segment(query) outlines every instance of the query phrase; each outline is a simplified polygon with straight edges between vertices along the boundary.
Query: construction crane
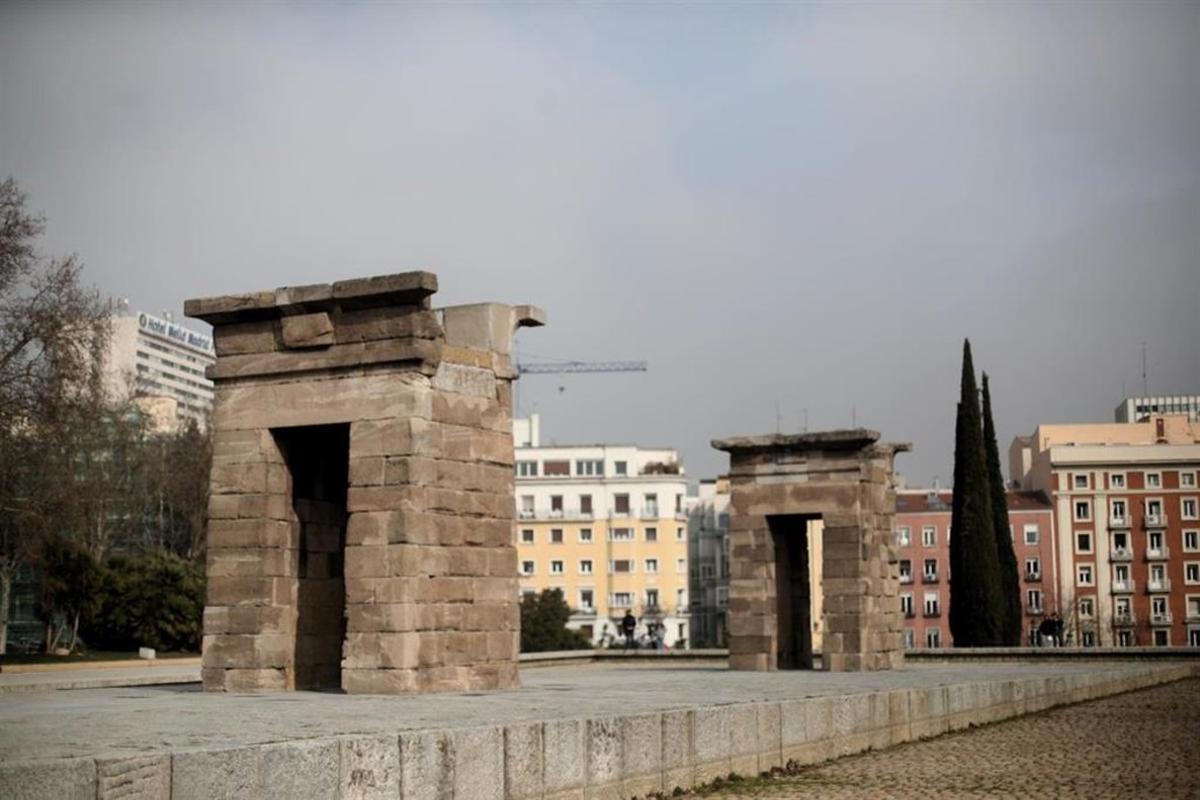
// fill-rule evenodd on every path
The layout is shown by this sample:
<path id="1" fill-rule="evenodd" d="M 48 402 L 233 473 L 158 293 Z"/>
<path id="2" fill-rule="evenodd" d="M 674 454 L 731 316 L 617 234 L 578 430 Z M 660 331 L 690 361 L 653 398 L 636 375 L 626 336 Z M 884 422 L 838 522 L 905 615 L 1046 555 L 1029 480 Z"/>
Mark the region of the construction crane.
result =
<path id="1" fill-rule="evenodd" d="M 548 374 L 571 373 L 607 372 L 647 372 L 647 362 L 641 361 L 585 362 L 581 361 L 547 361 L 535 363 L 518 363 L 516 367 L 519 374 Z"/>
<path id="2" fill-rule="evenodd" d="M 581 373 L 620 372 L 645 372 L 648 368 L 646 361 L 621 361 L 599 362 L 569 361 L 541 361 L 536 363 L 518 362 L 515 366 L 519 375 Z M 520 415 L 518 388 L 519 383 L 514 383 L 514 414 Z M 563 387 L 559 386 L 559 391 L 563 392 Z"/>

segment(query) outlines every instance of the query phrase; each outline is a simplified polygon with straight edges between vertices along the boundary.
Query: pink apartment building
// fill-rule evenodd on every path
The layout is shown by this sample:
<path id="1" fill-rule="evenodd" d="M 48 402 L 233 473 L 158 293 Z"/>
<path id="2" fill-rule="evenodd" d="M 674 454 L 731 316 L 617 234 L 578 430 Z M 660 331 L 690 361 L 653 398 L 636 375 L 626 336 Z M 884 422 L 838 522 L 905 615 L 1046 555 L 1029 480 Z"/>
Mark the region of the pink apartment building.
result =
<path id="1" fill-rule="evenodd" d="M 900 551 L 900 599 L 905 618 L 905 644 L 908 649 L 950 647 L 953 643 L 949 628 L 949 547 L 952 495 L 950 491 L 902 490 L 897 492 L 894 526 Z M 1021 582 L 1025 624 L 1025 644 L 1036 643 L 1035 633 L 1045 614 L 1058 611 L 1056 585 L 1052 577 L 1056 568 L 1053 545 L 1053 507 L 1045 494 L 1037 491 L 1014 491 L 1008 493 L 1008 511 Z"/>

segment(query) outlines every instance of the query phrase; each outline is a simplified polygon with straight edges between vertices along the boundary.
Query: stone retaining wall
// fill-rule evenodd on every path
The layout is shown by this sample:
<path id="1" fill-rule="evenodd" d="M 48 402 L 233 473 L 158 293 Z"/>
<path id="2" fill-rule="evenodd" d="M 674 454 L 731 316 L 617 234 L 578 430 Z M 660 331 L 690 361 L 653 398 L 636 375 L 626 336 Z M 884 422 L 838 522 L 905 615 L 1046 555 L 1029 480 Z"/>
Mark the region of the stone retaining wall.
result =
<path id="1" fill-rule="evenodd" d="M 1194 665 L 1160 665 L 1137 669 L 863 693 L 772 702 L 707 706 L 628 716 L 533 722 L 443 730 L 415 730 L 394 734 L 308 739 L 223 750 L 185 751 L 118 759 L 70 759 L 0 765 L 0 796 L 10 800 L 41 798 L 188 800 L 219 798 L 339 798 L 361 800 L 494 800 L 622 798 L 701 784 L 733 772 L 747 776 L 787 762 L 812 763 L 1078 702 L 1200 675 Z"/>

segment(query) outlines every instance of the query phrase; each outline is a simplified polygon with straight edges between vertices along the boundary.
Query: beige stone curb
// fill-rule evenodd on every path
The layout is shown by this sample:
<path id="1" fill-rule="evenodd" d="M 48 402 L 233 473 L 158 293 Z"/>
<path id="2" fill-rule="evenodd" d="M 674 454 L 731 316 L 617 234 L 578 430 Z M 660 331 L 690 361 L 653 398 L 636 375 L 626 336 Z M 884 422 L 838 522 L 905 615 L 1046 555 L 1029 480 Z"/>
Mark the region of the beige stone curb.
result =
<path id="1" fill-rule="evenodd" d="M 0 665 L 0 674 L 19 674 L 45 672 L 56 672 L 101 669 L 163 667 L 199 667 L 201 663 L 200 656 L 190 657 L 154 659 L 135 659 L 85 662 L 29 664 Z"/>

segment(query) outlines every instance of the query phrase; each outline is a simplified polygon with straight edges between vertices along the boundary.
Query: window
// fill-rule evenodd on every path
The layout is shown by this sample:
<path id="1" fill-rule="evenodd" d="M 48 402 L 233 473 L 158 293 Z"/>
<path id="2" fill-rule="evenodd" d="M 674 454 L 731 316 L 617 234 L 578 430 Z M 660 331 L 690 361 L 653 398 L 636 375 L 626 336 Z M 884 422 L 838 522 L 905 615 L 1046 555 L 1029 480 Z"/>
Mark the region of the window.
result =
<path id="1" fill-rule="evenodd" d="M 1194 530 L 1185 530 L 1182 534 L 1183 549 L 1186 551 L 1195 551 L 1200 550 L 1200 531 Z"/>
<path id="2" fill-rule="evenodd" d="M 922 532 L 922 543 L 924 547 L 935 547 L 937 543 L 936 527 L 932 526 L 924 526 Z"/>
<path id="3" fill-rule="evenodd" d="M 1025 574 L 1027 580 L 1040 580 L 1040 559 L 1035 557 L 1025 559 Z"/>
<path id="4" fill-rule="evenodd" d="M 1123 586 L 1127 585 L 1130 580 L 1130 569 L 1128 565 L 1119 564 L 1114 566 L 1113 571 L 1114 583 Z"/>
<path id="5" fill-rule="evenodd" d="M 538 461 L 519 461 L 515 463 L 517 468 L 516 473 L 518 477 L 536 477 L 538 473 Z"/>
<path id="6" fill-rule="evenodd" d="M 630 507 L 628 494 L 616 494 L 613 496 L 614 504 L 614 511 L 615 515 L 628 516 Z"/>
<path id="7" fill-rule="evenodd" d="M 581 528 L 579 531 L 579 541 L 582 543 L 591 543 L 593 540 L 593 532 L 591 528 Z"/>
<path id="8" fill-rule="evenodd" d="M 1180 509 L 1181 507 L 1181 518 L 1187 520 L 1196 520 L 1198 516 L 1197 505 L 1197 498 L 1193 497 L 1181 498 Z"/>
<path id="9" fill-rule="evenodd" d="M 1077 585 L 1082 586 L 1092 586 L 1094 582 L 1093 566 L 1090 564 L 1081 564 L 1077 566 Z"/>
<path id="10" fill-rule="evenodd" d="M 651 518 L 658 518 L 658 505 L 656 493 L 649 493 L 644 495 L 643 516 Z"/>
<path id="11" fill-rule="evenodd" d="M 712 565 L 707 564 L 701 565 L 699 574 L 701 578 L 710 579 L 715 578 L 715 569 Z"/>
<path id="12" fill-rule="evenodd" d="M 550 530 L 550 540 L 551 544 L 563 544 L 563 530 L 555 528 Z"/>
<path id="13" fill-rule="evenodd" d="M 579 570 L 580 574 L 587 575 L 593 574 L 593 562 L 589 559 L 579 561 Z"/>
<path id="14" fill-rule="evenodd" d="M 609 541 L 632 541 L 634 538 L 634 530 L 631 528 L 614 528 L 610 530 L 609 537 Z"/>
<path id="15" fill-rule="evenodd" d="M 521 529 L 521 541 L 525 544 L 534 544 L 534 529 Z"/>
<path id="16" fill-rule="evenodd" d="M 627 559 L 610 560 L 610 574 L 621 574 L 633 572 L 634 566 L 634 561 Z"/>
<path id="17" fill-rule="evenodd" d="M 900 604 L 902 612 L 905 616 L 910 618 L 914 616 L 913 603 L 913 596 L 910 594 L 900 594 Z"/>
<path id="18" fill-rule="evenodd" d="M 1162 564 L 1151 564 L 1149 572 L 1149 581 L 1151 588 L 1159 587 L 1168 588 L 1170 584 L 1167 584 L 1165 574 L 1165 566 Z"/>
<path id="19" fill-rule="evenodd" d="M 940 647 L 940 630 L 937 628 L 926 628 L 926 647 L 932 649 L 936 649 Z"/>
<path id="20" fill-rule="evenodd" d="M 645 542 L 656 542 L 658 537 L 657 536 L 657 528 L 653 527 L 647 527 L 645 530 Z"/>
<path id="21" fill-rule="evenodd" d="M 1088 553 L 1092 552 L 1092 535 L 1090 531 L 1080 531 L 1076 533 L 1076 552 L 1081 553 Z"/>
<path id="22" fill-rule="evenodd" d="M 1114 522 L 1119 523 L 1124 522 L 1127 517 L 1127 505 L 1125 499 L 1114 499 L 1111 503 L 1111 516 Z"/>
<path id="23" fill-rule="evenodd" d="M 645 572 L 653 574 L 658 572 L 658 559 L 654 558 L 645 559 L 644 566 Z"/>
<path id="24" fill-rule="evenodd" d="M 526 560 L 521 562 L 521 574 L 526 576 L 533 575 L 535 571 L 535 562 L 531 560 Z"/>
<path id="25" fill-rule="evenodd" d="M 603 460 L 576 460 L 576 476 L 603 476 Z"/>
<path id="26" fill-rule="evenodd" d="M 563 517 L 563 495 L 550 495 L 550 511 L 551 517 Z"/>
<path id="27" fill-rule="evenodd" d="M 618 476 L 623 476 L 627 475 L 627 461 L 614 461 L 614 474 Z"/>
<path id="28" fill-rule="evenodd" d="M 1116 532 L 1112 534 L 1113 543 L 1113 547 L 1117 555 L 1129 553 L 1129 538 L 1127 533 L 1123 532 Z"/>
<path id="29" fill-rule="evenodd" d="M 1089 476 L 1086 474 L 1073 474 L 1073 486 L 1075 490 L 1088 489 L 1089 487 Z"/>
<path id="30" fill-rule="evenodd" d="M 534 496 L 530 495 L 522 495 L 520 499 L 519 517 L 527 519 L 534 517 Z"/>
<path id="31" fill-rule="evenodd" d="M 923 565 L 923 577 L 925 581 L 937 581 L 937 559 L 925 559 Z"/>
<path id="32" fill-rule="evenodd" d="M 1080 521 L 1086 521 L 1091 519 L 1091 505 L 1089 500 L 1076 500 L 1074 504 L 1074 519 Z"/>
<path id="33" fill-rule="evenodd" d="M 898 527 L 895 532 L 897 546 L 902 547 L 906 547 L 911 545 L 911 529 L 908 527 Z"/>
<path id="34" fill-rule="evenodd" d="M 1127 630 L 1119 630 L 1117 637 L 1117 644 L 1121 647 L 1131 647 L 1134 643 L 1132 632 Z"/>
<path id="35" fill-rule="evenodd" d="M 926 593 L 924 596 L 924 613 L 926 617 L 931 617 L 938 616 L 939 612 L 939 594 L 935 592 L 933 593 Z"/>
<path id="36" fill-rule="evenodd" d="M 1024 541 L 1026 545 L 1037 545 L 1039 542 L 1039 527 L 1035 524 L 1028 524 L 1024 526 Z"/>
<path id="37" fill-rule="evenodd" d="M 1154 645 L 1161 647 L 1169 646 L 1169 630 L 1160 628 L 1153 631 L 1154 641 Z"/>
<path id="38" fill-rule="evenodd" d="M 1111 473 L 1109 477 L 1110 484 L 1110 488 L 1118 489 L 1122 489 L 1126 488 L 1126 479 L 1124 473 Z"/>
<path id="39" fill-rule="evenodd" d="M 687 605 L 687 594 L 686 589 L 681 588 L 676 590 L 676 602 L 678 610 L 683 610 Z"/>
<path id="40" fill-rule="evenodd" d="M 904 646 L 906 650 L 911 650 L 915 649 L 915 631 L 909 627 L 904 630 Z"/>
<path id="41" fill-rule="evenodd" d="M 543 474 L 546 476 L 570 476 L 570 460 L 548 460 L 543 462 Z"/>
<path id="42" fill-rule="evenodd" d="M 1193 647 L 1200 647 L 1200 628 L 1193 628 L 1188 630 L 1188 646 Z"/>
<path id="43" fill-rule="evenodd" d="M 1151 554 L 1158 555 L 1163 553 L 1164 535 L 1162 531 L 1152 531 L 1147 534 L 1147 549 Z"/>
<path id="44" fill-rule="evenodd" d="M 1082 618 L 1089 619 L 1095 617 L 1095 611 L 1094 598 L 1090 597 L 1085 597 L 1080 599 L 1078 603 L 1079 615 Z"/>
<path id="45" fill-rule="evenodd" d="M 582 609 L 589 611 L 593 609 L 594 603 L 594 590 L 589 588 L 585 589 L 579 589 L 579 604 Z"/>
<path id="46" fill-rule="evenodd" d="M 1129 597 L 1122 597 L 1116 599 L 1114 603 L 1114 615 L 1117 617 L 1129 617 L 1131 613 L 1131 605 Z"/>
<path id="47" fill-rule="evenodd" d="M 1186 618 L 1190 621 L 1200 620 L 1200 595 L 1188 595 L 1186 598 Z"/>
<path id="48" fill-rule="evenodd" d="M 1027 590 L 1027 600 L 1029 611 L 1032 613 L 1037 613 L 1042 611 L 1042 594 L 1041 590 L 1035 589 Z"/>
<path id="49" fill-rule="evenodd" d="M 550 573 L 553 575 L 563 575 L 563 560 L 552 560 L 550 563 Z"/>
<path id="50" fill-rule="evenodd" d="M 899 561 L 899 577 L 901 583 L 912 583 L 912 574 L 911 561 L 905 559 Z"/>
<path id="51" fill-rule="evenodd" d="M 687 540 L 686 528 L 681 526 L 676 528 L 676 540 L 681 542 Z"/>
<path id="52" fill-rule="evenodd" d="M 1152 617 L 1156 617 L 1160 618 L 1164 616 L 1168 613 L 1167 597 L 1163 596 L 1156 596 L 1151 598 L 1151 611 Z"/>
<path id="53" fill-rule="evenodd" d="M 659 607 L 659 595 L 657 589 L 647 589 L 645 593 L 645 605 L 647 609 L 653 609 Z"/>
<path id="54" fill-rule="evenodd" d="M 592 494 L 582 494 L 580 497 L 580 514 L 589 517 L 593 515 Z"/>
<path id="55" fill-rule="evenodd" d="M 616 592 L 609 595 L 609 603 L 610 607 L 619 608 L 628 608 L 632 606 L 632 593 L 628 592 Z"/>
<path id="56" fill-rule="evenodd" d="M 1146 488 L 1157 488 L 1161 487 L 1161 475 L 1158 473 L 1146 473 L 1145 478 L 1145 484 Z"/>
<path id="57" fill-rule="evenodd" d="M 1082 643 L 1084 647 L 1095 647 L 1095 635 L 1093 631 L 1082 631 Z"/>
<path id="58" fill-rule="evenodd" d="M 720 586 L 715 589 L 715 600 L 718 608 L 726 608 L 728 604 L 728 587 Z"/>
<path id="59" fill-rule="evenodd" d="M 1179 479 L 1179 483 L 1180 487 L 1190 488 L 1196 486 L 1196 472 L 1180 472 Z"/>
<path id="60" fill-rule="evenodd" d="M 676 570 L 677 574 L 687 574 L 687 565 L 686 558 L 678 558 L 676 561 Z"/>
<path id="61" fill-rule="evenodd" d="M 1200 562 L 1185 562 L 1184 567 L 1184 579 L 1186 584 L 1193 585 L 1200 584 Z"/>
<path id="62" fill-rule="evenodd" d="M 677 493 L 675 496 L 675 512 L 677 516 L 684 513 L 683 505 L 683 494 Z"/>

